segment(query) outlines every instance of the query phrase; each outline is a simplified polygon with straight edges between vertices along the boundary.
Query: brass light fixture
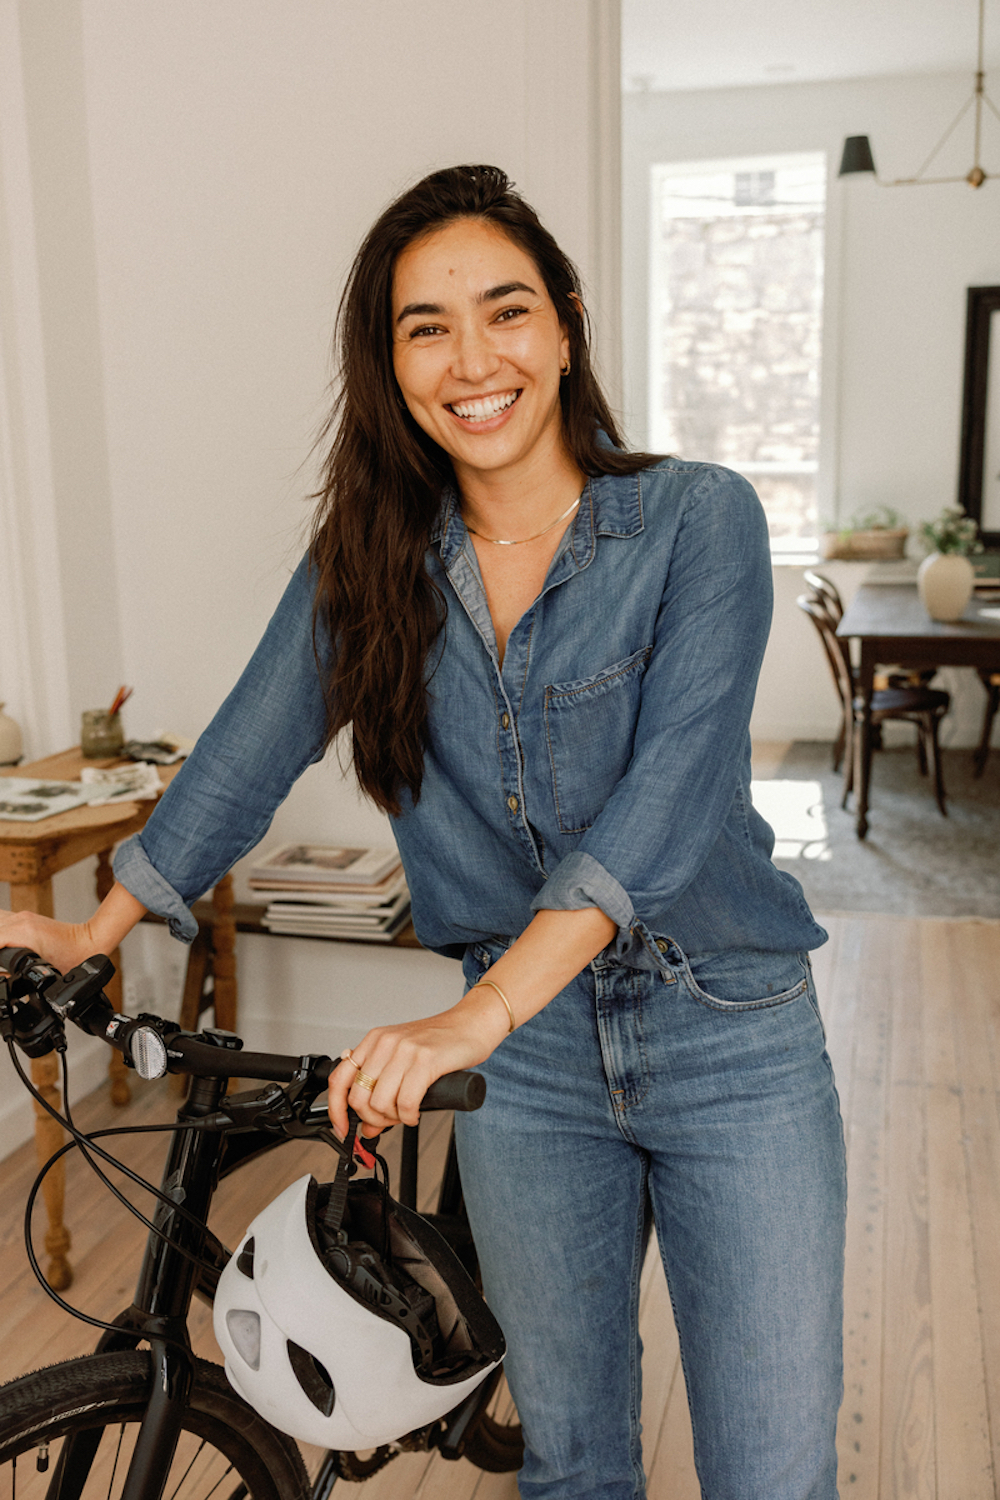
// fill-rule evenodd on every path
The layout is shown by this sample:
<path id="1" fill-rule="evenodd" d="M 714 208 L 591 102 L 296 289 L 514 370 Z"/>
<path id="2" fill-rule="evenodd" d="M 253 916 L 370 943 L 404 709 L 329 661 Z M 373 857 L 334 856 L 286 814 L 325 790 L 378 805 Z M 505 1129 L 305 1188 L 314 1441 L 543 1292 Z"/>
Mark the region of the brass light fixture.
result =
<path id="1" fill-rule="evenodd" d="M 880 186 L 923 185 L 959 182 L 963 181 L 975 188 L 981 187 L 990 175 L 997 178 L 998 173 L 987 174 L 980 163 L 982 112 L 984 103 L 999 121 L 1000 113 L 991 101 L 984 88 L 984 16 L 985 0 L 979 0 L 978 51 L 973 93 L 967 100 L 916 174 L 912 177 L 883 182 L 877 176 L 868 136 L 855 136 L 846 138 L 838 176 L 842 176 L 871 172 Z M 958 125 L 974 105 L 974 165 L 964 177 L 929 177 L 924 175 Z"/>

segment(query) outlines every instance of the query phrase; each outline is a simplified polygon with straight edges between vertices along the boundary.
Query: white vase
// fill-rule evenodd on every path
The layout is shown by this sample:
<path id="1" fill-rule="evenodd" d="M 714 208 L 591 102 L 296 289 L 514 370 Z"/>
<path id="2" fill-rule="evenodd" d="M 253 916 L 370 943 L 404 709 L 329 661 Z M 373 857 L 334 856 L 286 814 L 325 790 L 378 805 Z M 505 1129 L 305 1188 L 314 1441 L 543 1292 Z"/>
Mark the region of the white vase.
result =
<path id="1" fill-rule="evenodd" d="M 4 704 L 0 702 L 0 766 L 5 767 L 15 765 L 21 760 L 23 752 L 22 733 L 17 723 L 3 712 Z"/>
<path id="2" fill-rule="evenodd" d="M 924 559 L 918 570 L 917 585 L 921 601 L 932 619 L 943 622 L 952 622 L 961 618 L 972 594 L 975 574 L 971 562 L 963 554 L 934 552 Z"/>

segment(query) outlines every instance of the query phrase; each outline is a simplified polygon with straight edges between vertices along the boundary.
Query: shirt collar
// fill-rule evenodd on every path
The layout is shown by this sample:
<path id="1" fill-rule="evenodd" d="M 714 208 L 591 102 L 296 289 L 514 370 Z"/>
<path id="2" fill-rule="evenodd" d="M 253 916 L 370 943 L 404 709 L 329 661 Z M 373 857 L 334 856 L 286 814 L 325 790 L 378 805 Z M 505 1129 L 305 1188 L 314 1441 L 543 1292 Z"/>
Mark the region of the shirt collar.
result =
<path id="1" fill-rule="evenodd" d="M 626 538 L 639 534 L 643 529 L 641 474 L 629 475 L 597 475 L 588 479 L 582 495 L 582 501 L 572 526 L 570 549 L 579 569 L 587 566 L 593 557 L 598 536 Z M 438 547 L 443 564 L 447 567 L 463 546 L 468 535 L 460 510 L 457 490 L 449 485 L 444 491 L 430 540 Z"/>

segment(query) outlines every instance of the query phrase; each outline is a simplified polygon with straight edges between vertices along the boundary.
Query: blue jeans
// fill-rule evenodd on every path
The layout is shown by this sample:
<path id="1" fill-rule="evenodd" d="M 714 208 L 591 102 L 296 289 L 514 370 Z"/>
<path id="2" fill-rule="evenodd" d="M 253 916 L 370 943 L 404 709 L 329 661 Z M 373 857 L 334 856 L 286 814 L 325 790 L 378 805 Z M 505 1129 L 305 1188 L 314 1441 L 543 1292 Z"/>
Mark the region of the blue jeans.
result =
<path id="1" fill-rule="evenodd" d="M 462 1178 L 488 1299 L 508 1339 L 507 1373 L 527 1438 L 520 1488 L 524 1500 L 638 1500 L 644 1493 L 640 1438 L 640 1352 L 636 1310 L 648 1203 L 651 1207 L 675 1313 L 693 1423 L 696 1466 L 706 1500 L 836 1500 L 835 1426 L 842 1390 L 842 1295 L 846 1168 L 839 1106 L 806 957 L 775 954 L 720 955 L 693 968 L 671 944 L 663 973 L 633 971 L 598 959 L 544 1010 L 505 1041 L 483 1068 L 488 1079 L 487 1102 L 477 1114 L 456 1117 Z M 465 978 L 474 983 L 504 948 L 500 942 L 469 948 Z"/>

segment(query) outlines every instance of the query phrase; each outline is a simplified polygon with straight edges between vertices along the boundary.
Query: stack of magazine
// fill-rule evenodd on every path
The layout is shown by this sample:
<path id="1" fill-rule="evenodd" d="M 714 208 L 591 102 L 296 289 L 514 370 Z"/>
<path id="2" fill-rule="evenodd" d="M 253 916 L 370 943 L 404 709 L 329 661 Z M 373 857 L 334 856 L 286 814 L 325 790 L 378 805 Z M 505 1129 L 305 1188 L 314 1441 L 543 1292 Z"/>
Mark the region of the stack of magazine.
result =
<path id="1" fill-rule="evenodd" d="M 274 933 L 347 938 L 389 943 L 409 919 L 410 897 L 396 847 L 355 847 L 294 843 L 271 850 L 252 866 L 249 881 L 252 901 L 267 905 L 261 923 Z"/>

